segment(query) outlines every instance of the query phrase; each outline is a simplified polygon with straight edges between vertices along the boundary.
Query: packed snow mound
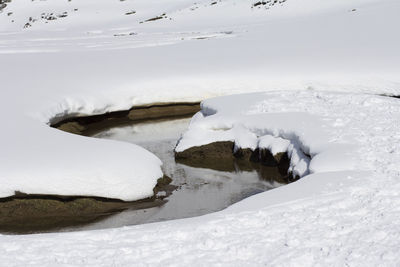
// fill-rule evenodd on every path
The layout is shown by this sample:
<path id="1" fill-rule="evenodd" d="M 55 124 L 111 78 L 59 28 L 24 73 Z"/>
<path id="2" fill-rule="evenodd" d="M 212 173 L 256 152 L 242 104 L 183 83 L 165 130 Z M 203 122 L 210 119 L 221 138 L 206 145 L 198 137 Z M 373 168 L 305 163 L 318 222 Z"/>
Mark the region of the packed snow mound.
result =
<path id="1" fill-rule="evenodd" d="M 67 133 L 34 122 L 23 126 L 28 127 L 28 131 L 37 135 L 26 138 L 19 133 L 2 134 L 11 140 L 20 137 L 17 142 L 7 142 L 10 144 L 2 144 L 0 158 L 2 163 L 0 169 L 0 198 L 12 196 L 17 192 L 33 194 L 76 196 L 92 196 L 119 199 L 129 201 L 142 199 L 153 196 L 153 188 L 157 185 L 157 180 L 163 176 L 161 169 L 162 163 L 155 155 L 136 145 L 112 141 L 107 141 L 90 138 L 86 138 Z M 7 127 L 3 128 L 7 132 Z"/>
<path id="2" fill-rule="evenodd" d="M 348 123 L 351 111 L 355 105 L 365 106 L 363 112 L 371 112 L 366 104 L 372 96 L 336 93 L 324 93 L 312 91 L 284 92 L 256 93 L 244 95 L 235 95 L 210 99 L 202 102 L 202 110 L 192 120 L 188 131 L 183 135 L 176 148 L 177 153 L 194 146 L 200 146 L 219 141 L 233 141 L 236 148 L 246 149 L 267 148 L 274 155 L 280 152 L 288 152 L 291 163 L 288 171 L 294 175 L 301 177 L 310 173 L 364 169 L 368 169 L 372 167 L 364 164 L 364 155 L 360 152 L 360 145 L 351 130 L 352 129 Z M 345 139 L 336 137 L 345 130 L 348 131 Z M 379 102 L 383 100 L 374 96 Z M 357 116 L 366 116 L 361 113 Z M 330 113 L 325 111 L 331 109 Z"/>
<path id="3" fill-rule="evenodd" d="M 290 141 L 279 137 L 275 137 L 270 135 L 265 135 L 261 137 L 260 136 L 257 147 L 262 148 L 260 149 L 265 149 L 269 150 L 272 154 L 272 155 L 276 155 L 276 154 L 288 151 L 288 148 L 290 144 Z"/>

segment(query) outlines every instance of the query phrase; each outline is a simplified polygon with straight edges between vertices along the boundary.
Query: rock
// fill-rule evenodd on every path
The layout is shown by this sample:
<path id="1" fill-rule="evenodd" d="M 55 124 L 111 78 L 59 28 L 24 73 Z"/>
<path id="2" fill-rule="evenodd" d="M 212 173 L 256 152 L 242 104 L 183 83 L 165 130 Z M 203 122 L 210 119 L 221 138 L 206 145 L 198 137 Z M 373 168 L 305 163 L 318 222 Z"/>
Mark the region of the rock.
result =
<path id="1" fill-rule="evenodd" d="M 203 168 L 207 168 L 219 171 L 257 171 L 263 179 L 270 180 L 274 180 L 286 183 L 297 179 L 292 177 L 288 172 L 290 164 L 290 160 L 287 153 L 285 152 L 272 155 L 270 151 L 266 149 L 261 149 L 252 150 L 248 148 L 244 149 L 239 148 L 235 152 L 234 149 L 235 143 L 231 141 L 220 141 L 200 146 L 192 147 L 181 152 L 175 152 L 175 158 L 177 162 L 193 167 Z"/>
<path id="2" fill-rule="evenodd" d="M 170 195 L 177 187 L 178 186 L 172 185 L 171 186 L 171 182 L 174 181 L 169 177 L 165 175 L 164 176 L 158 179 L 157 182 L 157 183 L 153 190 L 154 194 L 152 198 L 153 199 L 162 199 Z"/>
<path id="3" fill-rule="evenodd" d="M 190 104 L 174 104 L 156 105 L 148 107 L 142 107 L 132 108 L 129 112 L 128 117 L 132 120 L 136 120 L 153 119 L 171 117 L 178 116 L 191 115 L 195 113 L 200 110 L 200 105 L 197 103 L 193 104 L 189 103 Z"/>
<path id="4" fill-rule="evenodd" d="M 180 163 L 193 167 L 204 168 L 208 168 L 220 171 L 236 171 L 234 160 L 235 158 L 233 154 L 234 143 L 229 141 L 224 141 L 222 142 L 216 142 L 202 146 L 193 147 L 181 152 L 175 152 L 175 160 Z"/>
<path id="5" fill-rule="evenodd" d="M 78 134 L 82 134 L 82 132 L 87 128 L 77 122 L 68 122 L 63 124 L 62 124 L 58 127 L 56 127 L 60 130 L 71 133 Z"/>

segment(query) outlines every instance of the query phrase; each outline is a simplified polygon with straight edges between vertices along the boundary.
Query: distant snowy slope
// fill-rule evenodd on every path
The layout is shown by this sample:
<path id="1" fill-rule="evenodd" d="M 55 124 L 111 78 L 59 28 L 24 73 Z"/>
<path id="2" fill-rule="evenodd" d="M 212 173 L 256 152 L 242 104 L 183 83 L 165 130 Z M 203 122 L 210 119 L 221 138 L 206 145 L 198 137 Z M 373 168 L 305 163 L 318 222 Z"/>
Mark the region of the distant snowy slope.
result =
<path id="1" fill-rule="evenodd" d="M 93 1 L 89 0 L 75 1 L 60 0 L 48 1 L 35 1 L 21 0 L 10 2 L 0 15 L 0 43 L 1 69 L 4 84 L 16 91 L 32 91 L 46 97 L 37 97 L 42 101 L 51 100 L 45 104 L 39 104 L 42 120 L 47 121 L 56 114 L 75 113 L 96 113 L 124 108 L 137 104 L 160 101 L 195 100 L 228 93 L 284 89 L 303 89 L 308 88 L 397 94 L 399 85 L 399 35 L 395 34 L 398 21 L 399 2 L 394 0 L 354 0 L 350 1 L 288 0 L 270 7 L 266 5 L 253 6 L 256 1 L 227 0 L 223 1 L 197 1 L 195 5 L 190 1 L 177 0 L 161 1 Z M 52 14 L 58 19 L 41 19 L 41 13 Z M 29 28 L 23 28 L 31 16 L 34 21 Z M 22 72 L 25 80 L 16 79 Z M 67 11 L 67 17 L 57 17 Z M 144 22 L 156 18 L 161 19 Z"/>

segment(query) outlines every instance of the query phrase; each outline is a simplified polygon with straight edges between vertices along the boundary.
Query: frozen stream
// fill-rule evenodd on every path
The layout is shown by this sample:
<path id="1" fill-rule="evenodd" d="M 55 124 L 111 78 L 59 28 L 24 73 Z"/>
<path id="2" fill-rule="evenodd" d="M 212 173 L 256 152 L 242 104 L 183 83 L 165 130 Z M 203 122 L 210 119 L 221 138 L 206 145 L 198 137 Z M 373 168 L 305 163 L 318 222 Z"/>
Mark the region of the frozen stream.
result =
<path id="1" fill-rule="evenodd" d="M 117 202 L 97 202 L 92 199 L 79 199 L 63 202 L 63 200 L 39 198 L 26 199 L 2 200 L 0 212 L 0 233 L 28 233 L 89 230 L 118 227 L 197 216 L 221 210 L 249 196 L 280 186 L 283 182 L 276 167 L 264 167 L 255 169 L 239 162 L 231 162 L 234 171 L 219 171 L 212 169 L 210 165 L 206 165 L 202 168 L 196 168 L 175 162 L 174 148 L 181 134 L 186 131 L 190 118 L 175 119 L 149 120 L 145 122 L 130 122 L 105 124 L 96 130 L 96 134 L 92 133 L 92 137 L 116 140 L 140 145 L 157 155 L 162 161 L 164 174 L 172 178 L 171 186 L 163 188 L 169 192 L 159 191 L 156 200 L 150 199 L 131 203 Z M 212 165 L 219 166 L 224 161 L 218 161 Z M 276 181 L 269 177 L 275 177 Z"/>
<path id="2" fill-rule="evenodd" d="M 224 172 L 201 168 L 194 168 L 175 162 L 173 150 L 181 133 L 185 131 L 189 123 L 189 118 L 183 119 L 165 120 L 136 123 L 130 126 L 116 127 L 97 133 L 95 137 L 135 143 L 144 147 L 158 156 L 164 163 L 164 173 L 173 179 L 172 184 L 178 187 L 167 199 L 165 203 L 159 206 L 142 209 L 129 209 L 98 222 L 77 228 L 83 230 L 116 227 L 154 222 L 196 216 L 224 209 L 232 204 L 252 195 L 280 186 L 281 184 L 272 180 L 262 180 L 256 171 L 234 172 Z"/>

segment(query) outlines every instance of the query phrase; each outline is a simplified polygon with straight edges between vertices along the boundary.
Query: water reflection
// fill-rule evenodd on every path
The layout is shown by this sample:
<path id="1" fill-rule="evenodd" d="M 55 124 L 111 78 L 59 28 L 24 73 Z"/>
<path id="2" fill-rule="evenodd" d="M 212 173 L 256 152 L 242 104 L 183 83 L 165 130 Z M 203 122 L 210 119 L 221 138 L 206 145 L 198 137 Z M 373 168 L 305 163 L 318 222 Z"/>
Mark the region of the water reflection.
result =
<path id="1" fill-rule="evenodd" d="M 177 141 L 188 126 L 190 118 L 164 121 L 155 121 L 135 124 L 131 126 L 117 127 L 98 133 L 94 137 L 117 140 L 134 143 L 144 147 L 158 156 L 164 163 L 163 169 L 164 173 L 173 179 L 172 184 L 178 187 L 170 196 L 166 198 L 167 202 L 160 206 L 139 210 L 129 209 L 99 222 L 79 228 L 80 229 L 95 229 L 147 223 L 196 216 L 221 210 L 247 197 L 283 185 L 271 179 L 271 180 L 260 179 L 260 174 L 256 171 L 246 171 L 226 172 L 203 168 L 196 168 L 175 162 L 173 151 Z"/>

